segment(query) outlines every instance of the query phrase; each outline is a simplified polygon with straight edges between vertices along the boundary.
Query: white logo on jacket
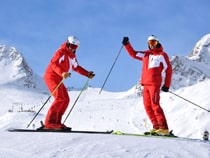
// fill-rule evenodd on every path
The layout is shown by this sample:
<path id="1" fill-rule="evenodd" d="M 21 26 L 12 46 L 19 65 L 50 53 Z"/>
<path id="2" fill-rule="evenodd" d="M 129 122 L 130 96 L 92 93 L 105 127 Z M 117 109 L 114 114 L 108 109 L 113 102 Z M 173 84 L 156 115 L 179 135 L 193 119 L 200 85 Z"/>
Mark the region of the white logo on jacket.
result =
<path id="1" fill-rule="evenodd" d="M 70 59 L 71 66 L 72 65 L 75 69 L 78 65 L 78 63 L 76 59 L 77 58 L 72 58 L 74 59 Z"/>
<path id="2" fill-rule="evenodd" d="M 160 66 L 160 63 L 162 63 L 165 71 L 166 68 L 167 70 L 167 64 L 163 56 L 164 55 L 149 55 L 149 63 L 148 67 L 149 69 L 152 68 L 156 68 Z"/>
<path id="3" fill-rule="evenodd" d="M 63 60 L 64 61 L 65 56 L 63 54 L 63 56 L 59 58 L 59 62 L 60 64 Z"/>

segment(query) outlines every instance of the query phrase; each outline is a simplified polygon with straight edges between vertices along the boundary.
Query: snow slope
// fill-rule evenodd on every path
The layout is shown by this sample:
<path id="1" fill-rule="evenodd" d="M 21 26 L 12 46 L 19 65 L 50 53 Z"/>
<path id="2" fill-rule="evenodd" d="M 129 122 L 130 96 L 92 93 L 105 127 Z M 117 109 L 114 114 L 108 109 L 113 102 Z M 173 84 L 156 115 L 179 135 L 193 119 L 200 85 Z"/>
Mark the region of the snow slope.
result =
<path id="1" fill-rule="evenodd" d="M 49 96 L 45 94 L 33 93 L 33 94 L 17 89 L 13 89 L 14 93 L 19 92 L 12 100 L 5 100 L 4 107 L 1 111 L 0 124 L 1 141 L 0 146 L 0 157 L 19 157 L 23 158 L 28 157 L 69 157 L 80 158 L 91 157 L 103 158 L 105 157 L 110 158 L 114 157 L 125 158 L 131 157 L 132 158 L 152 158 L 157 157 L 164 158 L 168 157 L 173 158 L 181 157 L 182 158 L 195 158 L 199 157 L 206 158 L 210 157 L 210 143 L 201 141 L 203 130 L 210 130 L 209 124 L 210 117 L 209 113 L 173 95 L 169 93 L 161 93 L 161 103 L 165 111 L 170 129 L 173 129 L 175 134 L 181 137 L 195 138 L 200 140 L 179 140 L 173 138 L 169 139 L 149 138 L 130 136 L 104 135 L 73 134 L 57 133 L 15 133 L 7 132 L 6 129 L 13 128 L 25 128 L 36 113 L 34 112 L 25 112 L 25 110 L 31 109 L 38 111 L 42 104 Z M 87 88 L 82 94 L 66 123 L 66 124 L 76 130 L 95 130 L 99 131 L 110 130 L 119 130 L 124 132 L 137 133 L 141 133 L 151 128 L 150 122 L 145 113 L 142 103 L 142 98 L 135 95 L 135 87 L 126 92 L 115 93 L 104 91 L 98 95 L 99 89 L 95 88 Z M 174 92 L 210 110 L 210 104 L 208 90 L 210 87 L 210 79 L 195 85 L 175 91 Z M 29 128 L 36 128 L 40 126 L 39 121 L 44 119 L 46 113 L 52 100 L 50 100 Z M 78 95 L 79 91 L 70 91 L 71 104 L 67 112 L 67 114 Z M 27 97 L 27 104 L 15 104 L 13 107 L 13 112 L 7 112 L 15 100 L 23 101 Z M 1 93 L 5 96 L 12 89 L 5 89 Z M 21 97 L 24 93 L 24 98 Z"/>

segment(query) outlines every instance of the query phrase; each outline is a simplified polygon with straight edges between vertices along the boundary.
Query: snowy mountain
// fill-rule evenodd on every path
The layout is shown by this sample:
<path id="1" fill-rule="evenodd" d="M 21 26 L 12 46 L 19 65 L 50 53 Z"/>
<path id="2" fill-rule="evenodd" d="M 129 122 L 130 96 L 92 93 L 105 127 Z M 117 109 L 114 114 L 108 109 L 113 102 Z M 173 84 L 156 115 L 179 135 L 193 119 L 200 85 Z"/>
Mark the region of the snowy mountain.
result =
<path id="1" fill-rule="evenodd" d="M 199 62 L 203 62 L 209 69 L 210 65 L 210 34 L 207 34 L 198 41 L 192 51 L 188 56 L 189 59 Z"/>
<path id="2" fill-rule="evenodd" d="M 210 78 L 210 34 L 207 34 L 198 41 L 192 51 L 187 57 L 173 56 L 171 58 L 171 63 L 173 68 L 172 85 L 171 87 L 174 89 L 178 89 L 182 87 L 190 86 Z"/>
<path id="3" fill-rule="evenodd" d="M 46 90 L 46 88 L 41 77 L 40 77 L 36 74 L 33 71 L 28 65 L 21 53 L 20 54 L 16 48 L 4 45 L 0 45 L 0 75 L 1 73 L 0 81 L 0 85 L 7 85 L 22 86 L 26 88 L 35 89 Z"/>
<path id="4" fill-rule="evenodd" d="M 12 133 L 5 131 L 10 128 L 25 128 L 42 106 L 50 94 L 42 93 L 36 88 L 38 84 L 34 78 L 34 74 L 21 55 L 16 49 L 5 46 L 1 46 L 0 60 L 1 68 L 0 73 L 5 75 L 0 76 L 0 96 L 2 96 L 0 103 L 0 133 L 1 137 L 0 150 L 0 157 L 16 158 L 41 157 L 50 157 L 59 158 L 63 157 L 82 158 L 111 158 L 115 157 L 120 158 L 152 158 L 156 157 L 163 158 L 195 158 L 199 157 L 206 158 L 210 158 L 210 141 L 201 141 L 203 132 L 206 130 L 210 131 L 210 113 L 189 102 L 170 93 L 161 92 L 161 105 L 165 112 L 169 127 L 176 136 L 193 139 L 159 138 L 147 138 L 135 136 L 100 135 L 53 133 Z M 103 91 L 100 95 L 98 88 L 88 87 L 81 95 L 65 124 L 75 130 L 90 130 L 99 131 L 112 130 L 133 133 L 142 133 L 152 128 L 151 124 L 145 112 L 141 95 L 137 95 L 134 87 L 125 92 L 111 92 Z M 173 93 L 177 94 L 206 109 L 210 110 L 209 89 L 210 89 L 209 68 L 209 61 L 204 59 L 209 58 L 209 34 L 198 42 L 193 50 L 188 57 L 181 57 L 175 56 L 171 58 L 174 72 L 172 86 L 174 87 Z M 38 115 L 29 128 L 30 129 L 40 127 L 40 120 L 44 120 L 48 109 L 53 100 L 52 97 Z M 68 92 L 72 100 L 62 120 L 64 120 L 78 96 L 80 92 L 73 90 Z M 9 79 L 5 82 L 3 79 Z"/>

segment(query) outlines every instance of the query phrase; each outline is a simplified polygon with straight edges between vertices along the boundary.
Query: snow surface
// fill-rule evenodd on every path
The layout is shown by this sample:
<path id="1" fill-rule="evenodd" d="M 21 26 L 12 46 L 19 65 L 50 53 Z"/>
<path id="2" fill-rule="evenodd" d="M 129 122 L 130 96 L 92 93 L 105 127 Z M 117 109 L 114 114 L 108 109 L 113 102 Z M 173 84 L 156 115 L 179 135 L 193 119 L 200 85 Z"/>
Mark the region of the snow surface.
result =
<path id="1" fill-rule="evenodd" d="M 124 158 L 196 158 L 210 158 L 210 145 L 209 141 L 202 141 L 202 134 L 204 130 L 210 131 L 210 113 L 203 110 L 169 93 L 161 93 L 161 103 L 166 115 L 170 129 L 173 129 L 175 134 L 181 137 L 195 138 L 199 140 L 191 140 L 171 138 L 162 139 L 158 138 L 149 138 L 133 136 L 86 134 L 52 133 L 19 133 L 7 132 L 6 130 L 12 128 L 25 128 L 29 123 L 36 113 L 40 108 L 49 95 L 9 87 L 0 87 L 0 95 L 4 96 L 0 104 L 1 109 L 0 126 L 1 143 L 0 144 L 0 158 L 26 158 L 30 157 L 57 158 L 65 157 L 80 158 L 111 158 L 115 157 Z M 121 131 L 131 133 L 141 133 L 151 128 L 150 122 L 145 113 L 142 102 L 142 97 L 135 94 L 135 86 L 127 92 L 116 93 L 104 91 L 99 95 L 99 88 L 89 88 L 83 92 L 66 123 L 66 125 L 70 126 L 75 130 L 86 130 L 103 131 L 110 130 Z M 196 85 L 178 90 L 173 92 L 196 103 L 205 108 L 210 109 L 209 93 L 210 83 L 209 79 Z M 49 101 L 28 129 L 36 128 L 40 126 L 39 120 L 44 120 L 47 111 L 53 99 Z M 70 91 L 71 103 L 63 119 L 69 111 L 72 105 L 81 91 Z"/>

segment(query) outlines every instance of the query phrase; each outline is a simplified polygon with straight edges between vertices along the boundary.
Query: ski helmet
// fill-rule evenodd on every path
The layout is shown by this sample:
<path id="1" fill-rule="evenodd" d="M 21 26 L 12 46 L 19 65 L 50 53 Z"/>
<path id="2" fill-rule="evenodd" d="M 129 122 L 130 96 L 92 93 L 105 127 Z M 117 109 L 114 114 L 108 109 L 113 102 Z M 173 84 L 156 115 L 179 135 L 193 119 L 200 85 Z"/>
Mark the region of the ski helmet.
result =
<path id="1" fill-rule="evenodd" d="M 147 41 L 153 40 L 158 41 L 160 40 L 154 35 L 151 35 L 149 36 Z"/>
<path id="2" fill-rule="evenodd" d="M 71 44 L 76 45 L 79 47 L 80 43 L 79 39 L 77 37 L 73 36 L 69 36 L 67 40 L 67 44 Z"/>
<path id="3" fill-rule="evenodd" d="M 148 47 L 149 49 L 153 49 L 159 47 L 160 46 L 158 38 L 154 35 L 150 35 L 148 38 L 147 43 L 148 41 Z"/>

